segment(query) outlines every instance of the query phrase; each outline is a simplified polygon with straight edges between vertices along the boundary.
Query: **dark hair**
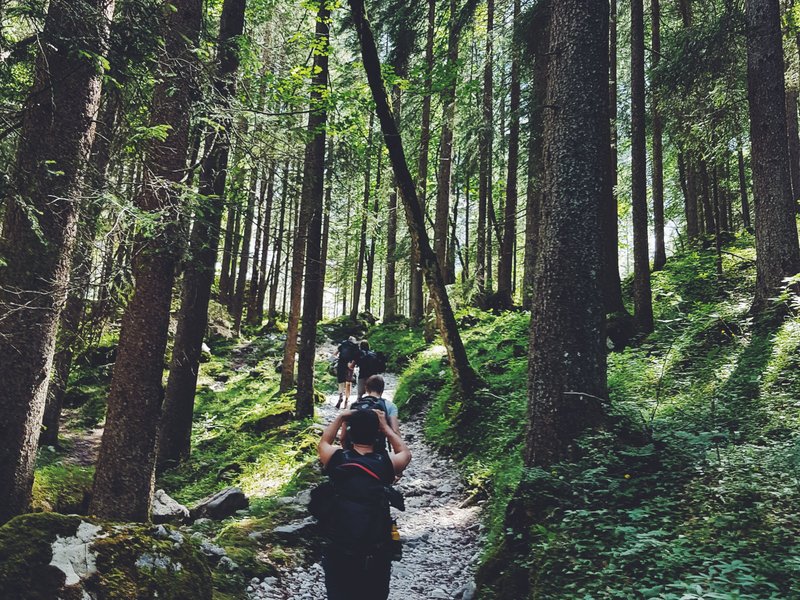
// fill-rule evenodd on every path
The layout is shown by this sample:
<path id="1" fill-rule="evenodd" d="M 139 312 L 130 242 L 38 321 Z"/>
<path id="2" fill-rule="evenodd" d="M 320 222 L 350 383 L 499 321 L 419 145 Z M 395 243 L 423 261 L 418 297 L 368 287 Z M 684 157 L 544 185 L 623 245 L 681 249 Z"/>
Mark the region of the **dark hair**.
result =
<path id="1" fill-rule="evenodd" d="M 377 437 L 379 428 L 378 416 L 373 410 L 365 409 L 361 409 L 352 414 L 349 419 L 348 435 L 354 444 L 372 445 L 375 441 Z"/>
<path id="2" fill-rule="evenodd" d="M 366 340 L 362 340 L 360 343 L 360 349 L 366 351 L 370 349 L 370 346 L 368 341 Z"/>
<path id="3" fill-rule="evenodd" d="M 383 376 L 376 374 L 371 376 L 366 380 L 365 385 L 365 390 L 377 393 L 379 396 L 383 394 L 385 387 L 385 382 Z"/>

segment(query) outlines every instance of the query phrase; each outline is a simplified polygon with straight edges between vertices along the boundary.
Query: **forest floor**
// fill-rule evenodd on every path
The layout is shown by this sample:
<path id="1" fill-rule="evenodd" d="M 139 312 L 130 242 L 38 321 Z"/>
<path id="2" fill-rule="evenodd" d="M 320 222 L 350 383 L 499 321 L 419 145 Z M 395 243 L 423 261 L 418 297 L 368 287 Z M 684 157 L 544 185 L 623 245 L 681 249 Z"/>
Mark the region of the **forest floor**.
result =
<path id="1" fill-rule="evenodd" d="M 425 416 L 423 411 L 401 425 L 401 431 L 412 452 L 412 461 L 395 487 L 405 495 L 406 511 L 401 513 L 393 509 L 403 541 L 403 556 L 400 562 L 393 563 L 390 600 L 407 600 L 471 598 L 472 575 L 480 554 L 480 508 L 469 500 L 453 460 L 442 456 L 424 440 L 423 423 Z M 275 583 L 264 585 L 257 579 L 252 580 L 247 588 L 248 598 L 254 600 L 314 600 L 325 597 L 324 574 L 320 562 L 282 570 Z M 338 392 L 327 394 L 324 404 L 318 405 L 318 415 L 326 425 L 335 418 Z M 385 399 L 393 399 L 397 386 L 397 375 L 386 373 Z M 317 354 L 332 353 L 333 348 L 321 347 Z"/>

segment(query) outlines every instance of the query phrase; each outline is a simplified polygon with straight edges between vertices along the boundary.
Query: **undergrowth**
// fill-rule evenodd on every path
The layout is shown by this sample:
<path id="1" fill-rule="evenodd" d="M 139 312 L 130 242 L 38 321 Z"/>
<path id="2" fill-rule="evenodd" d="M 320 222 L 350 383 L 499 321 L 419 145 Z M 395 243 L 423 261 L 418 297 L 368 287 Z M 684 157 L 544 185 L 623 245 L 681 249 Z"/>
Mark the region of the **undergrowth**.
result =
<path id="1" fill-rule="evenodd" d="M 800 597 L 800 520 L 794 508 L 800 500 L 800 319 L 780 311 L 754 321 L 749 313 L 754 281 L 754 251 L 750 237 L 736 239 L 723 256 L 723 278 L 716 276 L 714 252 L 696 248 L 674 255 L 663 271 L 652 274 L 656 330 L 637 346 L 609 355 L 609 390 L 612 418 L 608 429 L 584 437 L 580 461 L 555 465 L 547 471 L 523 468 L 520 450 L 524 443 L 528 313 L 505 313 L 498 316 L 472 309 L 458 314 L 470 360 L 489 386 L 465 411 L 453 392 L 443 349 L 433 346 L 417 355 L 404 373 L 396 395 L 402 411 L 414 411 L 429 403 L 425 434 L 445 451 L 457 456 L 477 499 L 486 498 L 487 544 L 479 577 L 481 598 L 660 598 L 665 600 L 703 598 L 755 599 Z M 520 529 L 515 521 L 517 505 L 524 506 L 530 526 Z"/>

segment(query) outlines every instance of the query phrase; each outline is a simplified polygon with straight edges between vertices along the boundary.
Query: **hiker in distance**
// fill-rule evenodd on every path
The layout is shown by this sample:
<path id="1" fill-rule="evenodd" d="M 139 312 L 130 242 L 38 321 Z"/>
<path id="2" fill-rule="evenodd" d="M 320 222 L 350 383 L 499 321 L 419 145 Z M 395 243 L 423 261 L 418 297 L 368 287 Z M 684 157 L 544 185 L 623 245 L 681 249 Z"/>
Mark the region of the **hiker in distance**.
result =
<path id="1" fill-rule="evenodd" d="M 353 366 L 350 364 L 358 357 L 359 349 L 355 337 L 351 336 L 349 338 L 341 342 L 335 355 L 337 359 L 336 370 L 337 380 L 339 387 L 339 396 L 336 408 L 339 408 L 344 400 L 345 409 L 348 406 L 353 378 Z"/>
<path id="2" fill-rule="evenodd" d="M 361 340 L 359 352 L 352 364 L 353 367 L 358 367 L 357 396 L 357 400 L 360 400 L 365 393 L 365 389 L 366 381 L 374 375 L 380 374 L 384 372 L 386 367 L 386 361 L 384 356 L 370 349 L 369 341 L 365 340 Z"/>
<path id="3" fill-rule="evenodd" d="M 318 444 L 319 458 L 333 485 L 334 493 L 331 500 L 329 518 L 322 520 L 331 543 L 323 554 L 323 566 L 328 600 L 384 600 L 388 599 L 394 541 L 390 504 L 404 510 L 401 495 L 399 503 L 396 498 L 399 494 L 390 485 L 411 461 L 411 452 L 401 438 L 389 425 L 382 410 L 362 410 L 342 411 L 325 429 Z M 348 428 L 348 437 L 353 441 L 353 448 L 346 450 L 333 445 L 338 430 L 344 423 Z M 395 452 L 391 455 L 375 450 L 374 441 L 379 434 L 385 436 Z"/>
<path id="4" fill-rule="evenodd" d="M 385 379 L 380 375 L 372 375 L 364 383 L 365 394 L 352 404 L 352 409 L 368 409 L 380 411 L 391 429 L 399 436 L 401 435 L 399 426 L 398 409 L 394 402 L 382 397 L 385 387 Z M 375 438 L 375 451 L 387 452 L 387 439 L 379 432 Z M 348 437 L 348 427 L 343 423 L 339 438 L 343 447 L 350 448 L 353 442 Z"/>

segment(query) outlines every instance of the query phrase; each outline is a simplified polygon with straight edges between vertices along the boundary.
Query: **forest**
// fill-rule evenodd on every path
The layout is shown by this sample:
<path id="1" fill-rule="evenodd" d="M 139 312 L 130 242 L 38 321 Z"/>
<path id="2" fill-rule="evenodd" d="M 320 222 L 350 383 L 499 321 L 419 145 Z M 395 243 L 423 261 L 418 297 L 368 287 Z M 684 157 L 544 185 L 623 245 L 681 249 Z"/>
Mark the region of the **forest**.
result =
<path id="1" fill-rule="evenodd" d="M 0 599 L 316 600 L 332 596 L 326 526 L 309 514 L 309 503 L 331 473 L 319 465 L 326 432 L 350 413 L 336 365 L 344 363 L 344 340 L 366 341 L 383 361 L 381 392 L 399 408 L 399 434 L 413 458 L 393 488 L 405 495 L 406 511 L 394 511 L 403 557 L 392 563 L 389 599 L 534 600 L 547 599 L 776 600 L 800 598 L 800 125 L 800 2 L 781 0 L 0 0 Z"/>

